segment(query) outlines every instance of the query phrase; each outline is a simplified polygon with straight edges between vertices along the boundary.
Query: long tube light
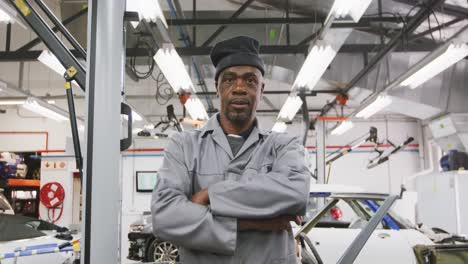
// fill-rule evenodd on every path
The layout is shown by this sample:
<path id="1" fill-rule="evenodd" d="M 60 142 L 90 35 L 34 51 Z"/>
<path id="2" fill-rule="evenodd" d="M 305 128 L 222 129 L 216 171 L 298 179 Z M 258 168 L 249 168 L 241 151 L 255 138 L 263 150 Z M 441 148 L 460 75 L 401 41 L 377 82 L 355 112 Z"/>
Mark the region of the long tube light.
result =
<path id="1" fill-rule="evenodd" d="M 334 129 L 332 130 L 331 135 L 341 135 L 348 131 L 349 130 L 354 127 L 354 124 L 350 121 L 344 121 Z"/>
<path id="2" fill-rule="evenodd" d="M 12 20 L 11 16 L 4 11 L 2 10 L 4 9 L 0 9 L 0 22 L 9 23 L 13 22 L 12 21 Z"/>
<path id="3" fill-rule="evenodd" d="M 204 106 L 201 101 L 198 97 L 191 96 L 185 103 L 184 105 L 188 112 L 190 116 L 193 120 L 208 120 L 209 118 Z"/>
<path id="4" fill-rule="evenodd" d="M 0 23 L 14 23 L 18 24 L 25 29 L 27 29 L 25 25 L 17 17 L 17 12 L 4 1 L 0 1 Z"/>
<path id="5" fill-rule="evenodd" d="M 62 65 L 55 55 L 48 50 L 43 50 L 38 58 L 38 62 L 39 61 L 52 70 L 61 76 L 65 76 L 64 75 L 66 71 L 65 67 Z M 78 83 L 74 80 L 73 79 L 72 84 L 78 87 L 79 87 Z"/>
<path id="6" fill-rule="evenodd" d="M 367 9 L 372 0 L 335 0 L 331 9 L 328 16 L 332 16 L 335 18 L 345 18 L 351 16 L 352 20 L 357 23 Z"/>
<path id="7" fill-rule="evenodd" d="M 23 99 L 8 99 L 6 100 L 0 100 L 0 105 L 20 105 L 24 104 L 25 100 Z"/>
<path id="8" fill-rule="evenodd" d="M 274 125 L 271 130 L 275 132 L 282 133 L 286 132 L 287 128 L 287 127 L 286 123 L 281 121 L 277 121 Z"/>
<path id="9" fill-rule="evenodd" d="M 379 95 L 376 100 L 367 106 L 362 110 L 356 114 L 356 117 L 367 119 L 368 118 L 380 111 L 392 103 L 392 99 L 389 96 L 385 95 Z"/>
<path id="10" fill-rule="evenodd" d="M 191 79 L 180 56 L 179 55 L 172 44 L 166 42 L 157 52 L 154 57 L 154 59 L 158 65 L 158 66 L 171 86 L 176 93 L 183 92 L 195 92 L 193 84 Z"/>
<path id="11" fill-rule="evenodd" d="M 65 111 L 55 106 L 49 104 L 39 99 L 32 97 L 28 97 L 22 107 L 45 117 L 53 119 L 57 121 L 64 121 L 68 120 L 68 113 Z"/>
<path id="12" fill-rule="evenodd" d="M 0 99 L 0 105 L 21 105 L 25 103 L 27 101 L 24 99 Z M 55 104 L 55 101 L 53 100 L 48 100 L 47 103 L 50 104 Z"/>
<path id="13" fill-rule="evenodd" d="M 165 27 L 168 28 L 168 26 L 161 8 L 158 0 L 126 0 L 126 11 L 138 12 L 139 16 L 139 22 L 131 22 L 132 26 L 136 28 L 141 20 L 144 19 L 148 21 L 155 22 L 155 24 L 158 19 L 161 20 Z"/>
<path id="14" fill-rule="evenodd" d="M 448 68 L 464 58 L 468 55 L 468 44 L 464 43 L 451 43 L 442 51 L 437 51 L 438 55 L 432 54 L 427 56 L 434 56 L 434 58 L 428 62 L 423 65 L 417 65 L 410 70 L 406 73 L 407 77 L 400 83 L 400 86 L 406 87 L 414 89 L 435 76 Z"/>
<path id="15" fill-rule="evenodd" d="M 52 70 L 58 74 L 62 76 L 64 75 L 65 71 L 66 71 L 64 67 L 59 61 L 53 53 L 52 53 L 48 50 L 43 50 L 38 58 L 38 62 L 39 61 Z"/>
<path id="16" fill-rule="evenodd" d="M 289 121 L 293 120 L 293 119 L 303 103 L 300 97 L 295 95 L 290 95 L 282 107 L 280 111 L 278 116 L 278 120 L 285 121 Z"/>
<path id="17" fill-rule="evenodd" d="M 295 89 L 306 87 L 310 90 L 312 90 L 318 82 L 326 70 L 328 66 L 333 60 L 337 53 L 333 48 L 324 41 L 318 41 L 312 48 L 302 66 L 292 87 Z"/>

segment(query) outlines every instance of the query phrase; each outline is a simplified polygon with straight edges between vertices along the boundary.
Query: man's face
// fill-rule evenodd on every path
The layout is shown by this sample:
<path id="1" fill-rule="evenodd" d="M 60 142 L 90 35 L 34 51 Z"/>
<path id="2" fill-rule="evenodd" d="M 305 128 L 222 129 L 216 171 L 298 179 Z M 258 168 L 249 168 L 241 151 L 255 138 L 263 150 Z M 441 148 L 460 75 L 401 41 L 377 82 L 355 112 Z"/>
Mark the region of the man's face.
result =
<path id="1" fill-rule="evenodd" d="M 221 101 L 221 113 L 225 118 L 233 123 L 233 124 L 241 126 L 254 119 L 257 106 L 264 88 L 264 83 L 262 75 L 259 69 L 251 66 L 234 66 L 223 70 L 219 76 L 217 82 L 217 91 Z"/>

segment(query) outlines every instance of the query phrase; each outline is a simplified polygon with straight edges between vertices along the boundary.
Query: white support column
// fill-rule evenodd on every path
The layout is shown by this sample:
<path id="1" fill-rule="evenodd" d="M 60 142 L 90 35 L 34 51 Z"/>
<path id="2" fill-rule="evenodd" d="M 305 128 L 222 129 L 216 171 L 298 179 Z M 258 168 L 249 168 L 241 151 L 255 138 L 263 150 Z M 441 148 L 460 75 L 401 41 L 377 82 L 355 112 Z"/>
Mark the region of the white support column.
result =
<path id="1" fill-rule="evenodd" d="M 120 183 L 121 179 L 120 162 L 121 158 L 120 151 L 121 124 L 120 117 L 121 90 L 124 84 L 124 54 L 123 17 L 125 6 L 125 0 L 90 0 L 88 16 L 87 75 L 86 88 L 86 130 L 86 149 L 84 161 L 85 166 L 83 184 L 83 217 L 81 247 L 82 256 L 81 263 L 87 264 L 110 263 L 121 263 L 120 256 L 120 231 L 121 197 Z"/>
<path id="2" fill-rule="evenodd" d="M 326 166 L 325 160 L 326 152 L 326 147 L 325 143 L 326 133 L 325 121 L 321 120 L 317 120 L 315 125 L 316 137 L 316 152 L 317 184 L 325 184 Z M 320 209 L 324 204 L 324 199 L 318 199 L 318 205 Z"/>
<path id="3" fill-rule="evenodd" d="M 325 140 L 326 134 L 325 121 L 319 120 L 317 120 L 315 128 L 316 132 L 316 157 L 317 179 L 317 183 L 320 184 L 324 184 L 325 182 L 325 159 L 326 151 Z"/>

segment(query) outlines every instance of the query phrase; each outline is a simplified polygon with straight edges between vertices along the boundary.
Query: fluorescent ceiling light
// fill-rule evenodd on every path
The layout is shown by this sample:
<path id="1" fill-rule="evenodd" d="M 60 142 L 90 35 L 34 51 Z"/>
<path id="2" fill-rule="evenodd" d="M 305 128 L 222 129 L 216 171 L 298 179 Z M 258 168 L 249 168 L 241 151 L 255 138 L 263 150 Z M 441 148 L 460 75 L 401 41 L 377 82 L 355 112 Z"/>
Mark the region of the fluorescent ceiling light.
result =
<path id="1" fill-rule="evenodd" d="M 55 55 L 48 50 L 43 50 L 38 58 L 38 62 L 39 61 L 52 70 L 57 73 L 61 76 L 65 76 L 64 75 L 66 71 L 65 68 L 60 62 Z M 79 87 L 78 83 L 76 83 L 73 79 L 72 83 L 78 87 Z"/>
<path id="2" fill-rule="evenodd" d="M 335 0 L 331 9 L 329 13 L 329 17 L 332 16 L 335 18 L 345 18 L 350 16 L 354 22 L 358 22 L 368 7 L 372 0 Z"/>
<path id="3" fill-rule="evenodd" d="M 68 120 L 68 113 L 65 111 L 55 106 L 49 104 L 39 99 L 32 97 L 28 97 L 25 102 L 22 106 L 27 109 L 45 117 L 53 119 L 57 121 L 64 121 Z"/>
<path id="4" fill-rule="evenodd" d="M 357 112 L 356 117 L 367 119 L 376 113 L 380 111 L 386 107 L 391 104 L 392 100 L 389 96 L 385 95 L 379 95 L 376 100 L 371 103 L 358 113 Z"/>
<path id="5" fill-rule="evenodd" d="M 166 42 L 157 52 L 154 58 L 160 69 L 169 83 L 176 93 L 183 92 L 195 92 L 193 84 L 191 79 L 189 75 L 181 58 L 176 51 L 173 45 Z"/>
<path id="6" fill-rule="evenodd" d="M 15 9 L 9 6 L 6 2 L 7 1 L 0 1 L 0 23 L 16 23 L 18 24 L 25 29 L 26 29 L 26 27 L 17 17 L 17 13 Z"/>
<path id="7" fill-rule="evenodd" d="M 282 133 L 286 132 L 287 128 L 287 126 L 285 122 L 277 121 L 274 125 L 272 129 L 272 131 L 280 133 Z"/>
<path id="8" fill-rule="evenodd" d="M 53 53 L 52 53 L 48 50 L 43 50 L 38 58 L 39 61 L 60 75 L 63 76 L 65 72 L 66 71 L 64 67 L 59 61 Z"/>
<path id="9" fill-rule="evenodd" d="M 0 22 L 9 23 L 11 23 L 12 22 L 12 18 L 4 11 L 2 10 L 4 9 L 0 9 Z"/>
<path id="10" fill-rule="evenodd" d="M 21 105 L 26 101 L 23 99 L 8 99 L 4 100 L 0 100 L 0 105 Z"/>
<path id="11" fill-rule="evenodd" d="M 0 80 L 0 94 L 2 94 L 14 96 L 29 96 L 29 94 L 22 90 L 21 89 L 10 86 L 9 85 L 9 84 Z"/>
<path id="12" fill-rule="evenodd" d="M 186 102 L 184 105 L 187 110 L 189 113 L 190 117 L 194 120 L 208 120 L 209 118 L 204 106 L 201 101 L 198 97 L 190 97 Z"/>
<path id="13" fill-rule="evenodd" d="M 282 107 L 278 116 L 278 120 L 287 121 L 291 121 L 295 116 L 302 104 L 303 103 L 300 97 L 295 95 L 290 95 Z"/>
<path id="14" fill-rule="evenodd" d="M 165 27 L 168 28 L 168 26 L 161 8 L 158 0 L 126 0 L 126 11 L 138 12 L 140 21 L 143 19 L 156 23 L 157 19 L 161 20 Z M 139 23 L 134 21 L 131 23 L 133 27 L 137 27 Z"/>
<path id="15" fill-rule="evenodd" d="M 323 41 L 318 41 L 312 48 L 309 53 L 300 70 L 292 87 L 293 89 L 297 89 L 301 88 L 306 87 L 310 90 L 312 90 L 318 82 L 325 71 L 336 55 L 337 52 L 329 45 Z"/>
<path id="16" fill-rule="evenodd" d="M 464 58 L 468 55 L 468 44 L 464 43 L 450 43 L 444 51 L 440 52 L 440 54 L 436 56 L 432 54 L 427 56 L 435 56 L 433 59 L 421 66 L 417 65 L 407 72 L 405 75 L 409 75 L 400 84 L 400 86 L 407 87 L 413 89 L 419 86 Z"/>
<path id="17" fill-rule="evenodd" d="M 334 135 L 341 135 L 351 129 L 355 125 L 350 121 L 344 121 L 334 129 L 332 130 L 331 134 Z"/>
<path id="18" fill-rule="evenodd" d="M 24 104 L 26 100 L 24 99 L 0 99 L 0 105 L 20 105 Z M 48 100 L 47 103 L 50 104 L 55 104 L 55 101 L 53 100 Z"/>

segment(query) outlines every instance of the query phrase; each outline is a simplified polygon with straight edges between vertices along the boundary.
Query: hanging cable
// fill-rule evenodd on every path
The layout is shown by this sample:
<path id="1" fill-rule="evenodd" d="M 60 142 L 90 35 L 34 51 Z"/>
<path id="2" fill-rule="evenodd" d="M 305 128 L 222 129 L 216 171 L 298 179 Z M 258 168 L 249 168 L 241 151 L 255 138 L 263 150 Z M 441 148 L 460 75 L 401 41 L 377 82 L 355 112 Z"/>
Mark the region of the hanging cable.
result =
<path id="1" fill-rule="evenodd" d="M 148 53 L 147 62 L 148 68 L 146 72 L 144 72 L 137 70 L 136 63 L 136 56 L 131 57 L 130 60 L 130 68 L 139 79 L 145 79 L 149 78 L 152 74 L 154 69 L 155 63 L 155 62 L 152 55 L 152 48 L 150 44 L 146 41 L 145 41 L 138 39 L 135 48 L 139 48 L 142 47 L 146 49 Z"/>

